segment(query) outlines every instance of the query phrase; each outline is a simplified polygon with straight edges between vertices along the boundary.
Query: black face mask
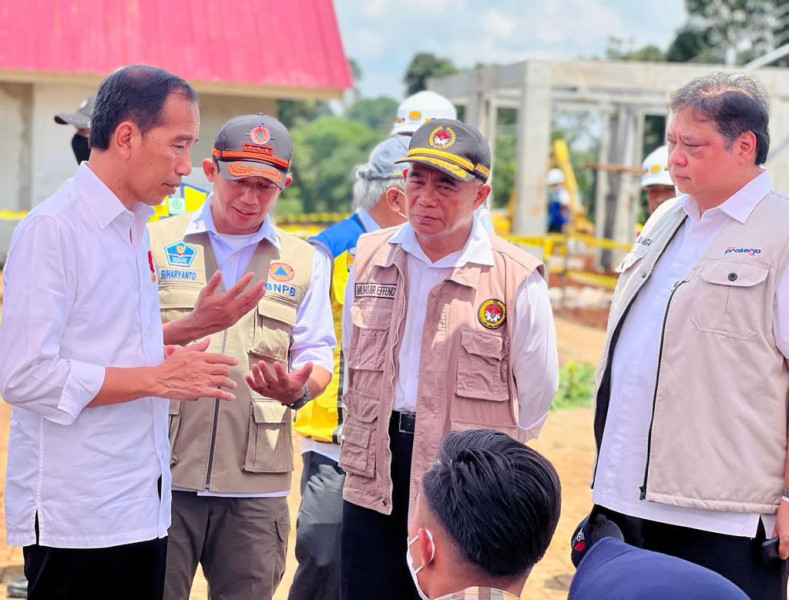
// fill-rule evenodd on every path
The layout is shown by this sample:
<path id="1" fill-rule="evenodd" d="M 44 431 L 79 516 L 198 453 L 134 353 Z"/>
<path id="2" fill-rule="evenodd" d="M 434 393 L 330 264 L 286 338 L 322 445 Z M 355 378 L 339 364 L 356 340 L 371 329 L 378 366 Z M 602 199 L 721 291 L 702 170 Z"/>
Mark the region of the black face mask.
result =
<path id="1" fill-rule="evenodd" d="M 76 159 L 79 164 L 89 159 L 91 151 L 88 138 L 77 133 L 72 137 L 71 145 Z"/>

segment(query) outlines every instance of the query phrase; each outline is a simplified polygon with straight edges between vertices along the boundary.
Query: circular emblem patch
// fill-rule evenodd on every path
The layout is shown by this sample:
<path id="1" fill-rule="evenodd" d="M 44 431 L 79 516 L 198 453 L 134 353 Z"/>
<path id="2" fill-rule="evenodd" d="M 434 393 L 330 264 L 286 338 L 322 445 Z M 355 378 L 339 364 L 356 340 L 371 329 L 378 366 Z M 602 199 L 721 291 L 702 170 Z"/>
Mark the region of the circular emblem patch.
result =
<path id="1" fill-rule="evenodd" d="M 498 329 L 505 323 L 506 317 L 506 307 L 504 303 L 497 299 L 489 299 L 481 304 L 478 310 L 478 319 L 483 326 L 488 329 Z"/>
<path id="2" fill-rule="evenodd" d="M 431 146 L 438 149 L 445 149 L 450 147 L 456 142 L 456 135 L 453 129 L 448 126 L 438 126 L 430 135 L 428 141 Z"/>
<path id="3" fill-rule="evenodd" d="M 289 264 L 282 262 L 271 262 L 269 270 L 269 277 L 275 281 L 280 282 L 287 282 L 293 279 L 295 273 L 293 268 Z"/>
<path id="4" fill-rule="evenodd" d="M 251 131 L 250 135 L 253 142 L 259 145 L 262 145 L 268 143 L 270 139 L 270 133 L 267 127 L 260 125 Z"/>

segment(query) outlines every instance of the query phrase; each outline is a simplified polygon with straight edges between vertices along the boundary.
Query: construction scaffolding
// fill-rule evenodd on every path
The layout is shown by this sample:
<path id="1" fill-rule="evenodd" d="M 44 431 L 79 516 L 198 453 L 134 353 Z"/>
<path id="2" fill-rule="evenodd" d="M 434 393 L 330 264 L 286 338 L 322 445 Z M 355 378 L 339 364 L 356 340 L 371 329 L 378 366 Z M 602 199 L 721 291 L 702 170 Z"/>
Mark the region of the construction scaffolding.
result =
<path id="1" fill-rule="evenodd" d="M 517 131 L 517 161 L 515 190 L 518 199 L 513 222 L 513 233 L 525 236 L 543 235 L 546 230 L 546 197 L 545 176 L 548 169 L 551 139 L 551 116 L 554 109 L 593 111 L 600 114 L 603 123 L 599 145 L 599 163 L 626 167 L 639 166 L 644 156 L 644 122 L 648 115 L 667 116 L 670 94 L 696 77 L 722 71 L 737 72 L 724 66 L 665 63 L 584 61 L 561 62 L 526 61 L 518 64 L 490 67 L 430 81 L 429 87 L 465 109 L 465 121 L 478 127 L 494 150 L 496 145 L 497 113 L 499 108 L 514 108 L 518 110 Z M 636 226 L 640 194 L 640 179 L 628 168 L 599 171 L 595 197 L 596 235 L 624 243 L 632 242 Z M 763 68 L 750 72 L 761 81 L 770 95 L 772 148 L 768 162 L 774 188 L 789 191 L 789 115 L 789 69 Z"/>

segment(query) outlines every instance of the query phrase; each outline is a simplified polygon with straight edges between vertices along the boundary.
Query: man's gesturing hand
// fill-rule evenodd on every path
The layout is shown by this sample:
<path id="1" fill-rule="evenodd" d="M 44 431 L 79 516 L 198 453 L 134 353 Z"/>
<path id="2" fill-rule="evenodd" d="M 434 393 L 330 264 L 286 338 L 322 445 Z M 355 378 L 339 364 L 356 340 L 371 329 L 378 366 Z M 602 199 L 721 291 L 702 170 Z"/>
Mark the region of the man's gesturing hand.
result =
<path id="1" fill-rule="evenodd" d="M 272 371 L 262 360 L 252 366 L 251 374 L 247 375 L 246 379 L 251 388 L 262 395 L 275 399 L 286 405 L 291 405 L 304 395 L 304 385 L 309 379 L 313 369 L 313 364 L 309 362 L 299 369 L 290 373 L 286 373 L 282 365 L 276 362 Z"/>
<path id="2" fill-rule="evenodd" d="M 156 380 L 161 389 L 157 391 L 157 396 L 176 400 L 194 400 L 204 397 L 216 398 L 224 400 L 235 400 L 235 395 L 220 388 L 235 389 L 236 383 L 229 378 L 230 367 L 238 364 L 238 360 L 226 355 L 205 352 L 211 340 L 206 339 L 198 343 L 187 347 L 167 346 L 165 350 L 165 361 L 157 367 Z"/>
<path id="3" fill-rule="evenodd" d="M 217 271 L 201 291 L 192 311 L 187 316 L 164 323 L 164 339 L 166 344 L 184 345 L 209 335 L 225 330 L 232 326 L 242 317 L 255 307 L 265 294 L 265 281 L 259 281 L 245 291 L 246 286 L 252 282 L 254 274 L 248 273 L 239 279 L 237 283 L 224 293 L 216 293 L 222 279 L 221 271 Z"/>
<path id="4" fill-rule="evenodd" d="M 244 315 L 254 308 L 258 302 L 265 294 L 265 281 L 259 281 L 244 291 L 253 279 L 255 275 L 250 272 L 241 277 L 233 287 L 223 293 L 215 293 L 222 280 L 221 271 L 217 271 L 201 291 L 190 317 L 195 327 L 202 331 L 202 336 L 225 330 L 233 325 Z"/>

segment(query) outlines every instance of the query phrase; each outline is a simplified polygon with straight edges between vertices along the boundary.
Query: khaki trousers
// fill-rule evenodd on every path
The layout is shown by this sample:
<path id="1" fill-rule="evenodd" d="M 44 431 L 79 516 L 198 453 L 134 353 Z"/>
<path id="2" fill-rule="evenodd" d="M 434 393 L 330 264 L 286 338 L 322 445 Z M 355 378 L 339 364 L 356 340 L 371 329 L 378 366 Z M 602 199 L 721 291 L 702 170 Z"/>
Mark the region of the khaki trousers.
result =
<path id="1" fill-rule="evenodd" d="M 197 565 L 201 564 L 208 583 L 210 600 L 270 600 L 284 575 L 290 520 L 286 498 L 234 498 L 199 496 L 193 492 L 172 491 L 172 524 L 169 530 L 164 600 L 188 600 Z"/>

